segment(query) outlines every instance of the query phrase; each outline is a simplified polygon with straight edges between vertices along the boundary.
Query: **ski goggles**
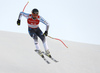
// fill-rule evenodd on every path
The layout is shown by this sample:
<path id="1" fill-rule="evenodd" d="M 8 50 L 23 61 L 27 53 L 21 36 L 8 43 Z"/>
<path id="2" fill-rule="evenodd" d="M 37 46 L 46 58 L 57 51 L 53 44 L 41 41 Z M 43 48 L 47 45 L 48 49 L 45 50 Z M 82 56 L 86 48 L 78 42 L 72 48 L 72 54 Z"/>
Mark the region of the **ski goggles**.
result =
<path id="1" fill-rule="evenodd" d="M 33 14 L 32 12 L 32 16 L 38 16 L 38 12 L 37 14 Z"/>

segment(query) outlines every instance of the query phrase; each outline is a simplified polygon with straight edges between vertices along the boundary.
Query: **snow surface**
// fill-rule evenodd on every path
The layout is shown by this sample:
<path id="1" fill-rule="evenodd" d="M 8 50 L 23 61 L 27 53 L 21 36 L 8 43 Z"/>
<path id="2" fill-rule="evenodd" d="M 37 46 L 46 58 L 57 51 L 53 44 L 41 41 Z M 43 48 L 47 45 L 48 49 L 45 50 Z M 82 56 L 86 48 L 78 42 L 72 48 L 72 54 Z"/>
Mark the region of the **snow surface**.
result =
<path id="1" fill-rule="evenodd" d="M 62 43 L 56 40 L 51 39 L 47 37 L 47 42 L 52 55 L 55 58 L 60 62 L 56 63 L 51 60 L 47 57 L 46 57 L 51 63 L 52 64 L 48 64 L 34 51 L 35 49 L 34 42 L 32 38 L 27 34 L 17 33 L 12 32 L 8 32 L 0 31 L 0 73 L 100 73 L 100 45 L 87 44 L 83 43 L 74 42 L 68 41 L 63 40 L 65 43 L 69 48 L 64 47 Z M 44 49 L 41 41 L 39 38 L 39 41 L 41 49 L 42 50 L 44 51 Z"/>

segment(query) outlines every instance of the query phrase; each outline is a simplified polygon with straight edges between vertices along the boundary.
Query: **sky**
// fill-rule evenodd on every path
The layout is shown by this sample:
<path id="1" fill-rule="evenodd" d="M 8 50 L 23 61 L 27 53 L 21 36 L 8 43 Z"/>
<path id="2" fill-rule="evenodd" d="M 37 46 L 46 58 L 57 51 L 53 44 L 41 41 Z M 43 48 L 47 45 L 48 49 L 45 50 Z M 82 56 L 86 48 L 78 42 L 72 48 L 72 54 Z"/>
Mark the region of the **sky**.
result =
<path id="1" fill-rule="evenodd" d="M 25 11 L 27 13 L 31 13 L 31 11 L 33 8 L 37 8 L 39 11 L 39 15 L 40 15 L 50 24 L 49 33 L 48 35 L 54 37 L 65 40 L 79 42 L 85 43 L 94 44 L 100 45 L 100 0 L 29 0 L 29 3 L 26 8 Z M 0 3 L 0 17 L 1 15 L 0 22 L 0 30 L 3 31 L 8 31 L 13 32 L 24 33 L 28 34 L 28 28 L 26 18 L 22 17 L 21 22 L 21 26 L 17 26 L 16 22 L 18 18 L 19 14 L 23 9 L 25 5 L 28 1 L 28 0 L 2 0 Z M 46 27 L 45 26 L 45 25 L 41 23 L 39 24 L 42 31 L 44 32 Z M 1 33 L 0 35 L 2 35 Z"/>

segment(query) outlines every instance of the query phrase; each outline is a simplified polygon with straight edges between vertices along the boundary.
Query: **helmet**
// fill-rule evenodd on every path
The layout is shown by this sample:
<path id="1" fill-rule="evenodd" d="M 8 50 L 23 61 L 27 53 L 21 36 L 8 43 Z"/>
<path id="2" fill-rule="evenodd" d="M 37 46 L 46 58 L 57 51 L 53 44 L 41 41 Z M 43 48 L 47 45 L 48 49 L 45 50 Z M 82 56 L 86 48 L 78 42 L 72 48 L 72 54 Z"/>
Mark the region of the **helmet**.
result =
<path id="1" fill-rule="evenodd" d="M 34 14 L 38 14 L 39 13 L 38 8 L 37 10 L 36 8 L 32 10 L 33 15 Z"/>

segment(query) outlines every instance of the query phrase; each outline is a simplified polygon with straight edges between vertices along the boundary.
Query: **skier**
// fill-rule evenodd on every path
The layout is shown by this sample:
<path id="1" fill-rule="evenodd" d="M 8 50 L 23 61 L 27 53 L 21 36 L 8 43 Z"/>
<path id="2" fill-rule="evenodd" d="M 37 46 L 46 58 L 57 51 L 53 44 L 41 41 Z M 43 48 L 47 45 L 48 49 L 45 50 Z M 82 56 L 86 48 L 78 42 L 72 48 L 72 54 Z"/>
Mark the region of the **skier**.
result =
<path id="1" fill-rule="evenodd" d="M 45 36 L 49 35 L 48 34 L 49 25 L 44 18 L 42 18 L 39 14 L 39 13 L 38 9 L 34 8 L 32 11 L 32 14 L 24 13 L 25 12 L 20 12 L 17 22 L 18 27 L 19 26 L 21 22 L 21 18 L 22 16 L 26 17 L 28 25 L 28 31 L 30 36 L 34 39 L 34 43 L 36 47 L 36 50 L 34 51 L 36 51 L 42 56 L 43 55 L 40 49 L 38 41 L 38 37 L 42 40 L 45 51 L 45 52 L 48 56 L 52 56 L 50 54 L 49 48 L 48 48 Z M 46 29 L 44 33 L 43 35 L 43 33 L 39 27 L 39 22 L 41 22 L 46 25 Z"/>

